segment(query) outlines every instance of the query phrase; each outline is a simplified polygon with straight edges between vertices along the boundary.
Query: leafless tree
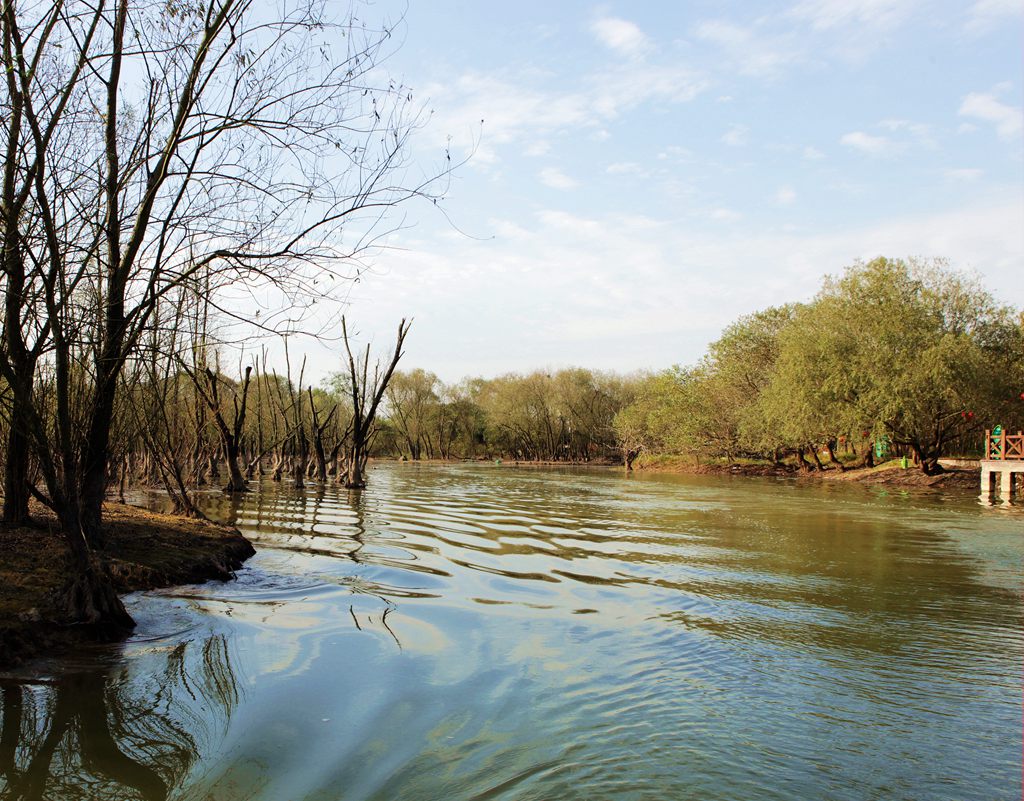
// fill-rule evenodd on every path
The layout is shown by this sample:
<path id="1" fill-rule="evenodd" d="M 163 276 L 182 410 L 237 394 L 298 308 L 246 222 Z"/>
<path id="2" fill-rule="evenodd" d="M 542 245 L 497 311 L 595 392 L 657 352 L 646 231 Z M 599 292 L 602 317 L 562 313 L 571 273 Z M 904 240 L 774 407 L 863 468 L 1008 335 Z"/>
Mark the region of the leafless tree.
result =
<path id="1" fill-rule="evenodd" d="M 377 360 L 371 376 L 369 371 L 370 355 L 370 343 L 358 360 L 352 352 L 345 317 L 342 317 L 342 330 L 348 364 L 347 387 L 352 405 L 351 436 L 346 442 L 344 469 L 341 480 L 345 487 L 352 489 L 365 488 L 365 469 L 371 444 L 377 432 L 376 419 L 377 412 L 390 380 L 403 354 L 402 348 L 411 323 L 401 320 L 398 329 L 395 348 L 389 362 L 383 365 Z"/>
<path id="2" fill-rule="evenodd" d="M 102 503 L 107 483 L 114 409 L 122 372 L 137 353 L 162 298 L 179 291 L 203 292 L 217 313 L 267 329 L 296 326 L 305 308 L 360 268 L 359 258 L 387 229 L 393 206 L 414 197 L 438 197 L 450 160 L 423 180 L 410 179 L 407 143 L 422 122 L 408 89 L 382 77 L 378 69 L 391 33 L 387 26 L 372 31 L 352 14 L 344 23 L 332 23 L 319 0 L 288 0 L 271 8 L 246 0 L 199 0 L 193 3 L 152 4 L 142 0 L 0 1 L 6 160 L 0 198 L 4 311 L 0 374 L 11 389 L 13 445 L 31 444 L 45 486 L 36 493 L 55 511 L 72 553 L 72 577 L 65 600 L 68 619 L 124 627 L 132 622 L 90 556 L 102 544 Z M 14 483 L 13 516 L 23 513 L 24 468 L 16 463 L 5 471 Z M 287 311 L 276 317 L 259 304 L 271 293 Z M 45 408 L 39 398 L 42 379 L 53 391 Z"/>

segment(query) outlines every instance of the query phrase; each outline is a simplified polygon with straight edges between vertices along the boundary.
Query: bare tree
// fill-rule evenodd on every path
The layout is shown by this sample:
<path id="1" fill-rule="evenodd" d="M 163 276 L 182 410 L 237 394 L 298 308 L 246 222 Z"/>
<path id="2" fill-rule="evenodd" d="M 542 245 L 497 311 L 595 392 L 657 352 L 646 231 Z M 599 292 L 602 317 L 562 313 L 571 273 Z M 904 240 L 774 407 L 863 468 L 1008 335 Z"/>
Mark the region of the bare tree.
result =
<path id="1" fill-rule="evenodd" d="M 354 357 L 350 344 L 346 321 L 342 316 L 342 331 L 348 362 L 347 387 L 352 404 L 351 437 L 346 442 L 344 471 L 341 481 L 348 489 L 360 489 L 365 487 L 365 469 L 372 441 L 377 431 L 376 414 L 389 382 L 403 354 L 402 347 L 411 324 L 402 319 L 398 327 L 395 349 L 386 367 L 378 360 L 374 366 L 372 376 L 369 372 L 370 344 L 358 360 Z"/>
<path id="2" fill-rule="evenodd" d="M 208 0 L 167 6 L 139 0 L 2 1 L 0 40 L 5 76 L 0 104 L 8 113 L 2 204 L 3 270 L 5 313 L 0 372 L 12 391 L 12 435 L 30 443 L 46 488 L 39 497 L 54 509 L 74 560 L 66 605 L 70 620 L 126 626 L 132 624 L 112 589 L 92 563 L 91 550 L 102 546 L 102 503 L 107 483 L 114 408 L 122 372 L 137 352 L 162 297 L 181 290 L 205 294 L 218 313 L 237 320 L 259 319 L 258 298 L 271 293 L 289 310 L 277 319 L 267 313 L 256 324 L 264 330 L 296 326 L 305 307 L 360 268 L 357 258 L 381 236 L 390 209 L 409 198 L 439 196 L 450 162 L 421 182 L 403 183 L 407 143 L 421 123 L 408 88 L 378 77 L 390 29 L 372 30 L 353 16 L 340 26 L 325 19 L 325 7 L 314 0 L 288 0 L 271 10 L 247 0 Z M 52 387 L 52 402 L 43 407 L 38 396 L 41 378 Z M 17 464 L 8 470 L 17 496 L 25 470 Z"/>

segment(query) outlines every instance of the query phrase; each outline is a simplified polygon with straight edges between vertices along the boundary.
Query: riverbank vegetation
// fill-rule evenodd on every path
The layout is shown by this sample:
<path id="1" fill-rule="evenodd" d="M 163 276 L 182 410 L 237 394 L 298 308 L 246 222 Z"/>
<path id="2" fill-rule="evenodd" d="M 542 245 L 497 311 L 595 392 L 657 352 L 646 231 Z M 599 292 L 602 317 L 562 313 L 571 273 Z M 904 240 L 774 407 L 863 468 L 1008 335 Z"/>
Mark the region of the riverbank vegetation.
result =
<path id="1" fill-rule="evenodd" d="M 642 452 L 670 452 L 722 458 L 753 457 L 777 463 L 787 456 L 805 470 L 843 469 L 850 459 L 870 467 L 877 456 L 901 453 L 913 458 L 925 474 L 939 473 L 941 456 L 978 453 L 986 425 L 1024 426 L 1024 319 L 1019 311 L 1002 305 L 975 282 L 940 263 L 879 258 L 828 279 L 811 302 L 767 309 L 730 324 L 697 366 L 670 369 L 641 381 L 636 400 L 618 414 L 614 424 L 627 460 Z"/>

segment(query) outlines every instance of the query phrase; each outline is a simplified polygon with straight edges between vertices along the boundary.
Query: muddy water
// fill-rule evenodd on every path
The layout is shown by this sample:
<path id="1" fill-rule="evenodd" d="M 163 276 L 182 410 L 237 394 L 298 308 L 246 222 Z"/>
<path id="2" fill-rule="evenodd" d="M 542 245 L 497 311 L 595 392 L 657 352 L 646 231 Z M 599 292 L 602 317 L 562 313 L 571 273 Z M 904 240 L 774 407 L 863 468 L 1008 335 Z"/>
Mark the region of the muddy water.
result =
<path id="1" fill-rule="evenodd" d="M 0 680 L 0 798 L 363 799 L 1014 799 L 1021 796 L 1024 518 L 1017 510 L 981 509 L 972 498 L 771 480 L 694 477 L 627 478 L 612 472 L 380 465 L 362 495 L 318 486 L 301 492 L 270 484 L 234 503 L 213 495 L 203 499 L 210 514 L 237 524 L 260 548 L 236 581 L 130 596 L 139 631 L 130 642 L 30 666 Z"/>

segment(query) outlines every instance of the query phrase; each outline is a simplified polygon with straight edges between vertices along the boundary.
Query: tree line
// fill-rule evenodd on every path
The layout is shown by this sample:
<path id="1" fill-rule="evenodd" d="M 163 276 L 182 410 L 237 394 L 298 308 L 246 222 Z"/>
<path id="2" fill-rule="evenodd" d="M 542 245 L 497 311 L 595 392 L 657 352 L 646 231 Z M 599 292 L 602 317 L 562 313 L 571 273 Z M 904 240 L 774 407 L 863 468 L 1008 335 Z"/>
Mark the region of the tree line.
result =
<path id="1" fill-rule="evenodd" d="M 726 328 L 697 365 L 675 368 L 647 377 L 638 388 L 636 400 L 618 414 L 614 424 L 627 465 L 642 452 L 689 454 L 731 460 L 746 457 L 779 461 L 789 456 L 805 470 L 845 469 L 840 450 L 869 466 L 890 447 L 912 456 L 927 475 L 942 471 L 939 458 L 950 453 L 977 453 L 986 426 L 1024 427 L 1024 316 L 983 289 L 975 280 L 950 269 L 945 262 L 880 258 L 853 266 L 837 277 L 828 277 L 812 301 L 769 308 L 741 318 Z"/>

